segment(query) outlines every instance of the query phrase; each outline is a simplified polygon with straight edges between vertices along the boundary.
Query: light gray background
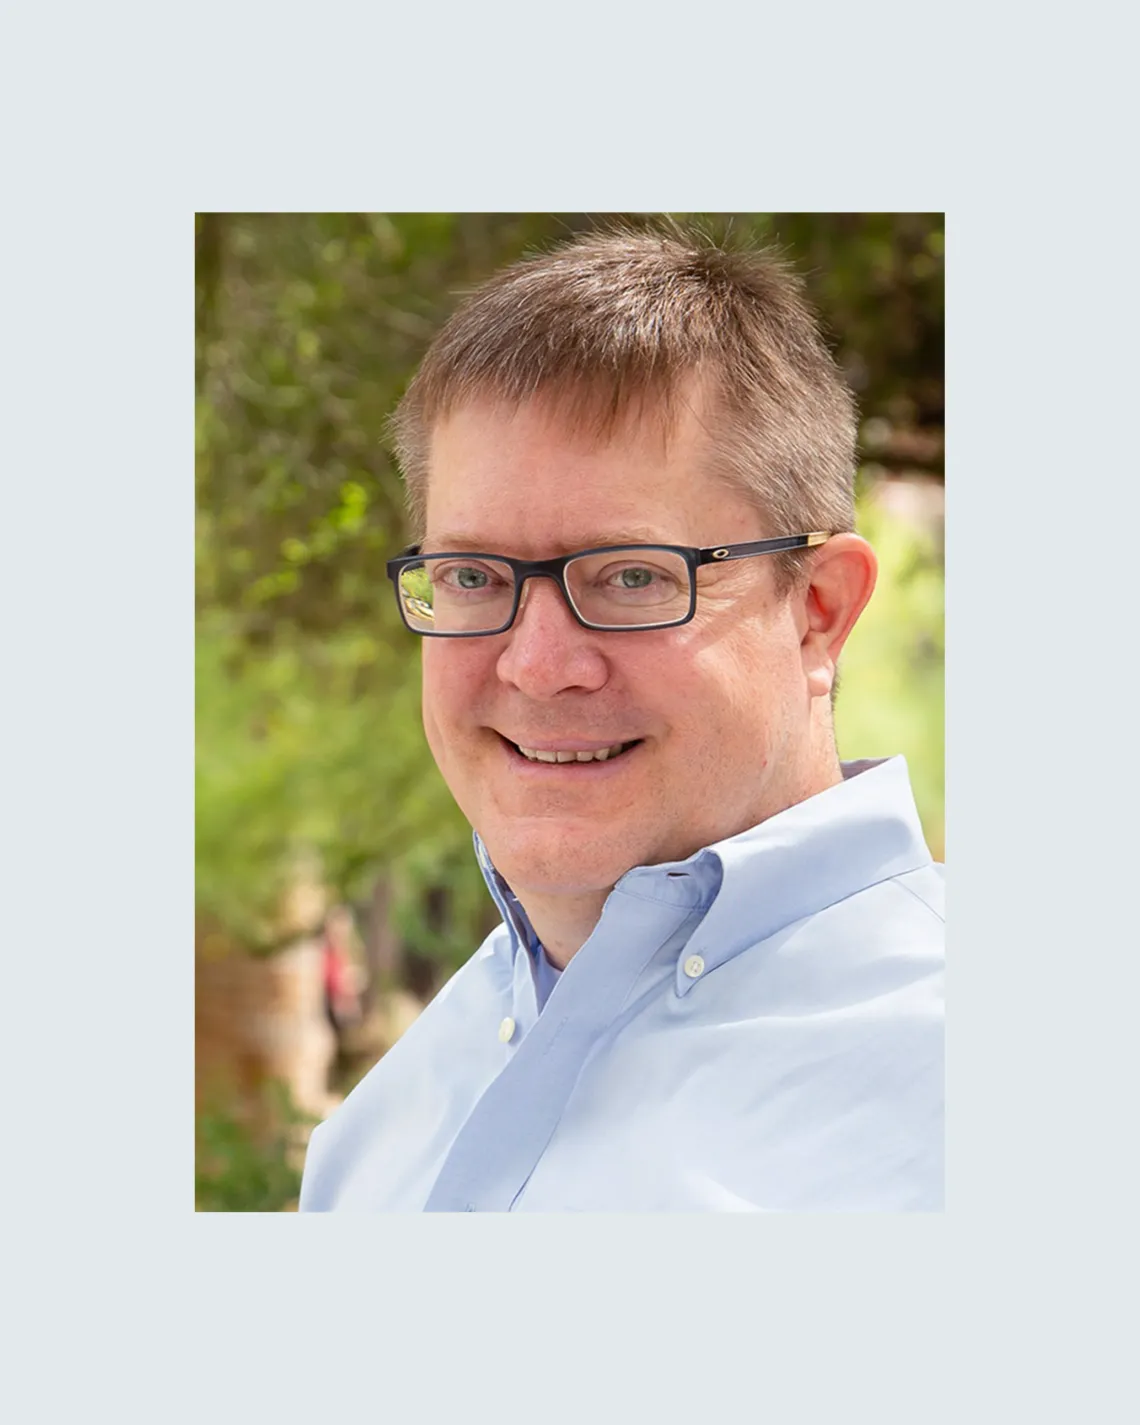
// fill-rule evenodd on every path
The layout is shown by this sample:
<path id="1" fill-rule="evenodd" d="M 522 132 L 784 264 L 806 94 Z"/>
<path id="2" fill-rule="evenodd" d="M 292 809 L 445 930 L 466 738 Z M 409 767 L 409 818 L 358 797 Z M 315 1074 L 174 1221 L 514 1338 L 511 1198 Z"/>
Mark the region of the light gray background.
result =
<path id="1" fill-rule="evenodd" d="M 0 1398 L 17 1421 L 308 1421 L 351 1411 L 394 1420 L 906 1422 L 1124 1419 L 1129 1412 L 1123 1357 L 1132 1292 L 1115 1287 L 1136 1194 L 1130 1019 L 1136 998 L 1133 799 L 1135 276 L 1125 177 L 1123 41 L 1085 5 L 1085 33 L 1050 12 L 987 8 L 984 27 L 901 4 L 770 16 L 759 8 L 476 7 L 409 20 L 361 7 L 199 3 L 196 7 L 10 6 L 0 32 L 10 164 L 4 218 L 3 678 L 6 1120 L 4 1251 L 10 1361 Z M 196 210 L 946 210 L 948 214 L 948 548 L 949 1174 L 945 1217 L 414 1218 L 194 1215 L 192 1210 L 193 614 L 192 213 Z"/>

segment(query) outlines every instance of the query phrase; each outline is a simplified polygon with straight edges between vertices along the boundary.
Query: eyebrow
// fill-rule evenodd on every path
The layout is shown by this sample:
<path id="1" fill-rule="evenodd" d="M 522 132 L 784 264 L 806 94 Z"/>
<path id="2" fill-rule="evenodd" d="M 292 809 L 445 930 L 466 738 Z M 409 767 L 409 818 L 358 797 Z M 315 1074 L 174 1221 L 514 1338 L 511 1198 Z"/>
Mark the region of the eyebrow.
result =
<path id="1" fill-rule="evenodd" d="M 677 539 L 662 538 L 659 533 L 643 527 L 627 527 L 623 529 L 606 531 L 573 543 L 560 542 L 556 547 L 566 554 L 590 548 L 631 544 L 667 545 L 681 543 Z M 495 553 L 506 552 L 496 548 L 497 540 L 483 541 L 462 533 L 445 531 L 425 539 L 421 547 L 422 553 L 447 552 L 476 552 Z"/>

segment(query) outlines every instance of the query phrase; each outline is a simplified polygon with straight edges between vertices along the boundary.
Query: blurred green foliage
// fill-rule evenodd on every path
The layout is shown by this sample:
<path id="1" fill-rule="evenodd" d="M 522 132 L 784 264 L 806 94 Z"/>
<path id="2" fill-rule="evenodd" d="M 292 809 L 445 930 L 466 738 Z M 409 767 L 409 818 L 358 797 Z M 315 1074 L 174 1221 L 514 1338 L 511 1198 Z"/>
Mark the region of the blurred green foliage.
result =
<path id="1" fill-rule="evenodd" d="M 264 1109 L 256 1124 L 219 1102 L 196 1116 L 195 1210 L 200 1211 L 243 1212 L 277 1212 L 296 1207 L 301 1185 L 300 1155 L 305 1136 L 316 1120 L 298 1110 L 286 1087 L 277 1082 L 266 1085 Z"/>
<path id="2" fill-rule="evenodd" d="M 470 855 L 470 831 L 430 761 L 421 732 L 418 660 L 358 630 L 347 629 L 311 644 L 292 633 L 254 655 L 238 648 L 232 619 L 220 612 L 200 620 L 197 643 L 196 853 L 198 906 L 239 942 L 254 950 L 272 950 L 278 944 L 281 902 L 295 866 L 307 853 L 316 852 L 325 878 L 344 901 L 364 897 L 378 866 L 407 864 L 414 878 L 421 880 L 460 846 Z"/>
<path id="3" fill-rule="evenodd" d="M 588 214 L 461 214 L 200 214 L 196 216 L 197 700 L 197 899 L 199 911 L 252 951 L 270 951 L 282 940 L 279 906 L 297 857 L 315 854 L 335 896 L 361 902 L 381 868 L 392 876 L 394 918 L 413 946 L 449 966 L 467 957 L 480 937 L 490 904 L 471 853 L 470 832 L 434 767 L 420 728 L 418 643 L 401 624 L 383 562 L 407 542 L 400 479 L 385 442 L 385 422 L 430 340 L 462 291 L 523 252 L 595 225 Z M 719 236 L 781 242 L 800 267 L 862 406 L 869 449 L 881 474 L 911 468 L 941 478 L 943 221 L 939 214 L 676 214 Z M 932 845 L 942 846 L 941 565 L 937 549 L 864 499 L 865 528 L 883 559 L 880 587 L 849 646 L 837 712 L 844 756 L 906 751 Z M 445 915 L 431 899 L 440 886 L 448 888 Z M 638 224 L 654 215 L 617 215 Z"/>

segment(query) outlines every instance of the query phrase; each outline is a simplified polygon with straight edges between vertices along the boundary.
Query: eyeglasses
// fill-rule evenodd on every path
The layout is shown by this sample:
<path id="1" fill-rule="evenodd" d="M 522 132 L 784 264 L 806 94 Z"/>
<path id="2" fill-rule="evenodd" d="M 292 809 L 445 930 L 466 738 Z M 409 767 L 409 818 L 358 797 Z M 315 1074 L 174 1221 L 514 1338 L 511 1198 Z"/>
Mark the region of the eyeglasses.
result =
<path id="1" fill-rule="evenodd" d="M 525 561 L 494 554 L 475 552 L 421 554 L 415 545 L 385 565 L 405 624 L 416 634 L 447 637 L 475 637 L 502 633 L 511 627 L 519 608 L 525 581 L 536 576 L 555 580 L 577 622 L 587 629 L 605 631 L 638 631 L 679 626 L 693 619 L 696 606 L 696 569 L 703 565 L 821 545 L 831 534 L 818 532 L 710 548 L 636 544 L 596 547 L 549 560 Z"/>

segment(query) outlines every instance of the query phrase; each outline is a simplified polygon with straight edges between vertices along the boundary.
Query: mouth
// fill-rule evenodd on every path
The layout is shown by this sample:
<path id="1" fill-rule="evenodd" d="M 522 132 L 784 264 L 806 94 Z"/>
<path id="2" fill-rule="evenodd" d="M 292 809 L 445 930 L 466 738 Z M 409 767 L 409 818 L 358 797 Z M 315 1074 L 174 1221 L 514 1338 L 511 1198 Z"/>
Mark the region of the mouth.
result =
<path id="1" fill-rule="evenodd" d="M 518 744 L 499 733 L 502 743 L 516 761 L 537 770 L 577 774 L 628 758 L 633 749 L 641 745 L 643 738 L 606 745 L 587 745 L 570 743 L 537 748 Z"/>

